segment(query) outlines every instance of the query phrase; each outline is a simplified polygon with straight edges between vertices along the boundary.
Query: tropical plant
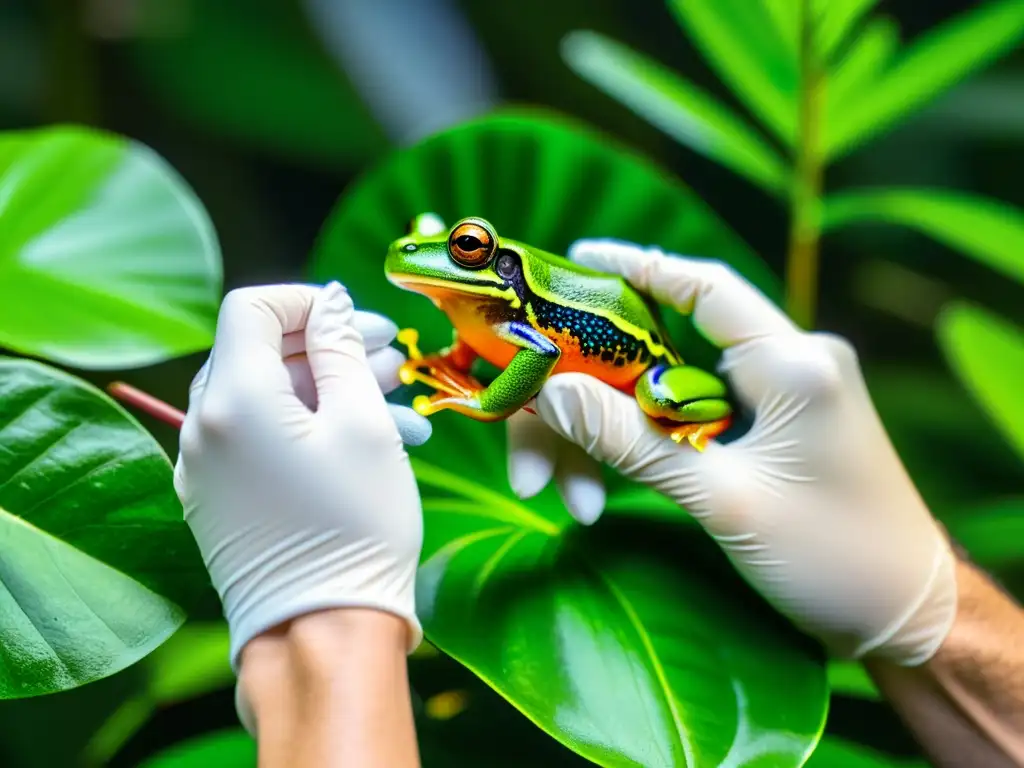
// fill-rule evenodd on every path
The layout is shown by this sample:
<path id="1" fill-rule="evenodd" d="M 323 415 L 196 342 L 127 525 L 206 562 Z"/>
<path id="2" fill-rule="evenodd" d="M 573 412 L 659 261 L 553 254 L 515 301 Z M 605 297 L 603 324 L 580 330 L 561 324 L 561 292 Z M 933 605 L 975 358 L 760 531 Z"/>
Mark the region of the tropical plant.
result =
<path id="1" fill-rule="evenodd" d="M 0 561 L 0 654 L 10 662 L 0 666 L 0 699 L 31 697 L 69 689 L 115 674 L 147 655 L 183 625 L 187 613 L 215 614 L 218 605 L 172 488 L 171 463 L 159 444 L 135 419 L 100 390 L 78 377 L 41 361 L 89 371 L 140 367 L 209 347 L 220 293 L 220 255 L 211 224 L 184 181 L 154 152 L 141 144 L 98 131 L 64 126 L 0 134 L 0 345 L 22 356 L 0 356 L 0 524 L 4 554 Z"/>
<path id="2" fill-rule="evenodd" d="M 151 149 L 100 131 L 59 127 L 0 135 L 0 346 L 15 354 L 0 359 L 0 528 L 6 535 L 0 567 L 0 659 L 0 700 L 67 691 L 129 669 L 136 674 L 81 756 L 87 765 L 105 765 L 160 710 L 231 687 L 226 627 L 173 493 L 169 457 L 136 419 L 87 381 L 207 349 L 223 282 L 217 236 L 189 187 Z M 1021 282 L 1024 218 L 1010 206 L 954 191 L 922 188 L 826 190 L 825 172 L 833 162 L 867 145 L 958 81 L 1008 51 L 1024 33 L 1024 8 L 1012 0 L 993 0 L 899 48 L 896 23 L 873 12 L 874 0 L 668 0 L 685 32 L 735 96 L 733 107 L 645 56 L 595 32 L 573 32 L 562 50 L 570 68 L 685 145 L 722 165 L 775 200 L 790 220 L 785 288 L 762 259 L 688 186 L 643 156 L 566 115 L 535 109 L 500 110 L 383 157 L 347 189 L 324 226 L 312 254 L 311 278 L 342 280 L 360 305 L 420 329 L 425 349 L 449 341 L 450 324 L 428 301 L 386 284 L 379 255 L 413 215 L 430 209 L 448 219 L 482 214 L 512 236 L 559 253 L 580 236 L 616 237 L 725 260 L 808 327 L 814 326 L 822 236 L 860 222 L 902 224 Z M 522 502 L 508 488 L 503 429 L 441 413 L 431 442 L 410 451 L 424 500 L 427 531 L 417 595 L 428 641 L 410 662 L 424 765 L 632 765 L 917 766 L 835 734 L 821 738 L 831 700 L 857 698 L 885 718 L 874 686 L 859 665 L 832 663 L 748 588 L 683 510 L 609 472 L 607 516 L 592 530 L 574 525 L 553 488 Z M 260 1 L 246 6 L 241 35 L 228 5 L 203 15 L 184 38 L 137 42 L 129 55 L 174 112 L 209 131 L 295 161 L 345 167 L 384 147 L 344 82 L 308 49 L 293 12 Z M 1021 409 L 1009 383 L 1024 355 L 1024 329 L 975 304 L 957 301 L 938 318 L 939 347 L 1005 441 L 1024 456 Z M 872 391 L 909 466 L 934 464 L 935 452 L 991 438 L 944 384 L 902 375 Z M 1022 552 L 1014 540 L 1024 501 L 985 501 L 944 522 L 977 559 L 1017 589 Z M 253 740 L 236 728 L 209 733 L 144 762 L 148 768 L 254 764 Z M 670 329 L 697 364 L 713 366 L 717 353 L 684 318 L 669 315 Z M 926 495 L 955 497 L 954 481 L 931 472 Z M 940 441 L 919 438 L 937 407 L 946 419 Z"/>

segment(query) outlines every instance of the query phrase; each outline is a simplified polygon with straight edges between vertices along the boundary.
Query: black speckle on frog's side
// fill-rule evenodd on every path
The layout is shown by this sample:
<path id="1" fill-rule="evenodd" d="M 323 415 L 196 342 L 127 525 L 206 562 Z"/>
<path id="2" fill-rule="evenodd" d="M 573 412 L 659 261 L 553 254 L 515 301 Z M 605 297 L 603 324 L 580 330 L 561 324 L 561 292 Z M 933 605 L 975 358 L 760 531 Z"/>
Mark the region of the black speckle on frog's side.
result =
<path id="1" fill-rule="evenodd" d="M 534 296 L 529 300 L 541 329 L 566 333 L 577 340 L 581 354 L 585 357 L 595 357 L 619 367 L 634 363 L 644 363 L 651 359 L 650 351 L 644 342 L 623 332 L 607 319 L 598 315 L 545 300 L 540 297 Z"/>

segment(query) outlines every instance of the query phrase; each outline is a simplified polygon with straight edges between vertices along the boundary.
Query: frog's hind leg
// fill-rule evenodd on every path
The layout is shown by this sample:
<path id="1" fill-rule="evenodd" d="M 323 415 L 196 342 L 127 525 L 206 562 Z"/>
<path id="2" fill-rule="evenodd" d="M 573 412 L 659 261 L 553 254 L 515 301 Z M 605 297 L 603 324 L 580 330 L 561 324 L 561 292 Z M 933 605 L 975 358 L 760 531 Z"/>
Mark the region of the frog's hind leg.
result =
<path id="1" fill-rule="evenodd" d="M 645 372 L 637 382 L 635 393 L 638 404 L 647 415 L 667 429 L 669 437 L 677 444 L 685 440 L 696 450 L 703 451 L 708 442 L 727 430 L 732 422 L 732 407 L 727 398 L 727 392 L 724 382 L 716 376 L 693 366 L 681 365 L 674 366 L 656 365 Z"/>

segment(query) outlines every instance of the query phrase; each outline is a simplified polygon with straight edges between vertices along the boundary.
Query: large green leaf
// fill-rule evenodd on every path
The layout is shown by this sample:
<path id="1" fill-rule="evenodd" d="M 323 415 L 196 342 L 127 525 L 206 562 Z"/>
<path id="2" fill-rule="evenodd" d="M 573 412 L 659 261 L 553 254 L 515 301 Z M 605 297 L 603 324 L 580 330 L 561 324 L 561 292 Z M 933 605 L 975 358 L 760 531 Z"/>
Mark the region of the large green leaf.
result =
<path id="1" fill-rule="evenodd" d="M 820 733 L 828 700 L 823 660 L 809 644 L 746 589 L 712 541 L 695 527 L 608 516 L 591 530 L 574 525 L 549 491 L 527 505 L 416 459 L 419 483 L 448 491 L 452 497 L 426 500 L 426 538 L 418 585 L 418 610 L 430 640 L 484 679 L 539 726 L 582 755 L 604 766 L 713 766 L 757 759 L 777 766 L 800 765 Z"/>
<path id="2" fill-rule="evenodd" d="M 951 367 L 1011 445 L 1024 459 L 1024 401 L 1021 397 L 1020 373 L 1024 368 L 1024 330 L 982 308 L 965 303 L 953 303 L 941 314 L 937 323 L 937 333 L 939 344 Z"/>
<path id="3" fill-rule="evenodd" d="M 182 609 L 216 612 L 217 602 L 204 564 L 183 520 L 171 479 L 172 466 L 156 441 L 110 398 L 78 379 L 27 359 L 0 358 L 0 518 L 5 539 L 0 616 L 3 628 L 1 650 L 11 664 L 0 675 L 0 696 L 23 696 L 64 689 L 114 673 L 151 651 L 182 624 Z"/>
<path id="4" fill-rule="evenodd" d="M 78 127 L 60 127 L 0 134 L 0 332 L 0 346 L 82 368 L 121 368 L 146 365 L 207 348 L 211 343 L 221 288 L 221 264 L 218 244 L 207 215 L 183 180 L 155 152 L 133 141 Z"/>
<path id="5" fill-rule="evenodd" d="M 388 243 L 405 232 L 410 217 L 427 210 L 439 213 L 449 224 L 464 216 L 477 215 L 490 219 L 500 233 L 555 253 L 563 253 L 577 237 L 608 237 L 661 246 L 665 251 L 718 259 L 727 262 L 775 299 L 781 294 L 779 282 L 764 263 L 690 189 L 643 158 L 574 121 L 547 112 L 514 110 L 498 112 L 440 133 L 411 148 L 394 153 L 345 192 L 324 226 L 312 258 L 312 277 L 319 281 L 338 279 L 349 288 L 357 305 L 389 314 L 401 327 L 412 325 L 421 329 L 424 350 L 433 350 L 450 342 L 450 323 L 426 298 L 394 288 L 384 277 L 383 261 Z"/>
<path id="6" fill-rule="evenodd" d="M 696 2 L 692 0 L 668 0 L 669 6 L 695 44 L 722 79 L 771 130 L 789 147 L 796 142 L 798 90 L 798 67 L 784 36 L 765 5 L 749 0 L 717 0 L 713 2 Z"/>
<path id="7" fill-rule="evenodd" d="M 825 229 L 833 230 L 856 223 L 886 222 L 911 227 L 1020 282 L 1024 282 L 1024 213 L 1002 202 L 942 189 L 895 188 L 838 193 L 825 200 L 822 224 Z"/>
<path id="8" fill-rule="evenodd" d="M 789 171 L 777 152 L 739 116 L 694 85 L 665 67 L 624 45 L 597 33 L 581 31 L 566 36 L 562 46 L 564 59 L 579 75 L 628 107 L 664 132 L 698 152 L 720 163 L 773 193 L 781 195 L 787 188 Z"/>
<path id="9" fill-rule="evenodd" d="M 894 125 L 970 74 L 989 64 L 1013 49 L 1024 33 L 1024 4 L 1017 0 L 987 0 L 979 8 L 966 12 L 928 32 L 906 49 L 897 61 L 873 87 L 862 92 L 860 98 L 850 99 L 845 110 L 826 125 L 825 146 L 827 157 L 836 158 Z"/>
<path id="10" fill-rule="evenodd" d="M 130 48 L 137 72 L 151 85 L 174 115 L 241 143 L 294 160 L 347 167 L 387 148 L 386 139 L 351 86 L 310 32 L 298 5 L 270 0 L 147 0 L 139 4 L 141 27 L 153 29 L 153 34 L 141 35 Z"/>
<path id="11" fill-rule="evenodd" d="M 8 663 L 0 666 L 0 698 L 26 696 L 66 689 L 112 674 L 139 659 L 165 640 L 185 619 L 182 611 L 215 601 L 204 566 L 183 519 L 172 485 L 172 466 L 155 441 L 127 414 L 98 390 L 64 373 L 35 362 L 0 357 L 0 536 L 4 539 L 0 581 L 0 654 Z"/>

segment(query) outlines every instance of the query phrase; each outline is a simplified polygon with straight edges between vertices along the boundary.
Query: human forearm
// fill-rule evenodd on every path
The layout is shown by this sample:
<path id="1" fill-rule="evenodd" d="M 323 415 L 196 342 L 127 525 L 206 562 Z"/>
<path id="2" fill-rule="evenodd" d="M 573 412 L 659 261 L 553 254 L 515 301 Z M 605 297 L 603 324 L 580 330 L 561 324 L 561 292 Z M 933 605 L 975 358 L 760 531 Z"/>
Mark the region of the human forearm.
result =
<path id="1" fill-rule="evenodd" d="M 399 768 L 419 766 L 406 665 L 407 628 L 403 619 L 374 610 L 346 609 L 308 614 L 252 640 L 241 656 L 240 685 L 250 705 L 259 742 L 259 768 L 316 768 L 385 766 Z"/>
<path id="2" fill-rule="evenodd" d="M 979 571 L 964 561 L 957 563 L 958 615 L 949 635 L 933 659 L 918 668 L 905 668 L 882 662 L 868 662 L 867 667 L 878 686 L 915 735 L 934 765 L 942 767 L 1000 768 L 1004 766 L 1024 766 L 1024 611 Z"/>

